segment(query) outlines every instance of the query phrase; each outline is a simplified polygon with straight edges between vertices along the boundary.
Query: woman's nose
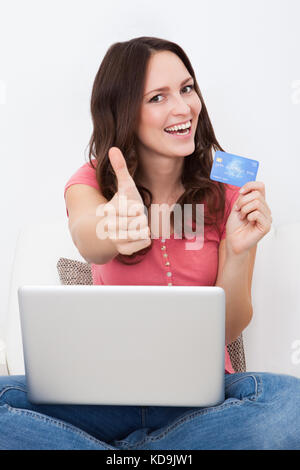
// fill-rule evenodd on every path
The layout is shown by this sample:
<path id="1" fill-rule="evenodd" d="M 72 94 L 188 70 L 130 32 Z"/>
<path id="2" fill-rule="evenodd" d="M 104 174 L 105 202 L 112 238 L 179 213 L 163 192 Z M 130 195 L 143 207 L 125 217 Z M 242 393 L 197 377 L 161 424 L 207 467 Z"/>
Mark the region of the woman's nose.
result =
<path id="1" fill-rule="evenodd" d="M 174 112 L 177 114 L 185 114 L 190 112 L 190 107 L 186 101 L 184 97 L 180 96 L 175 96 L 172 103 L 173 112 Z"/>

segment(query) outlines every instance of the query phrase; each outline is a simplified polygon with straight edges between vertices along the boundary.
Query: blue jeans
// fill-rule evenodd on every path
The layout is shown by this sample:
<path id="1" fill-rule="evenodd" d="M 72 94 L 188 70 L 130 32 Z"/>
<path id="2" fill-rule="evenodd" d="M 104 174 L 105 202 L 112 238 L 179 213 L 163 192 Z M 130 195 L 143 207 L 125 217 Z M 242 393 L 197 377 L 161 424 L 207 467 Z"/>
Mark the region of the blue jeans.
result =
<path id="1" fill-rule="evenodd" d="M 12 450 L 19 449 L 25 450 L 58 449 L 128 450 L 223 449 L 300 449 L 300 379 L 289 375 L 257 372 L 225 374 L 225 399 L 222 404 L 211 407 L 123 406 L 111 405 L 32 405 L 27 399 L 25 376 L 0 376 L 0 449 Z"/>

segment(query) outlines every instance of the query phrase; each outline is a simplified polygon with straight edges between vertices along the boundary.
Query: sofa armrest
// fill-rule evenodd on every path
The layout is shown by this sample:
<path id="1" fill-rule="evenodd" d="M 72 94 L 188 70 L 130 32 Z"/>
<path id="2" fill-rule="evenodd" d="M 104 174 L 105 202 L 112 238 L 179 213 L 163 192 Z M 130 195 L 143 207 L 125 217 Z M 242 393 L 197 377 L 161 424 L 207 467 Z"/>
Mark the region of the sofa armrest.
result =
<path id="1" fill-rule="evenodd" d="M 6 358 L 6 346 L 4 341 L 0 338 L 0 376 L 4 376 L 9 375 L 8 370 Z"/>

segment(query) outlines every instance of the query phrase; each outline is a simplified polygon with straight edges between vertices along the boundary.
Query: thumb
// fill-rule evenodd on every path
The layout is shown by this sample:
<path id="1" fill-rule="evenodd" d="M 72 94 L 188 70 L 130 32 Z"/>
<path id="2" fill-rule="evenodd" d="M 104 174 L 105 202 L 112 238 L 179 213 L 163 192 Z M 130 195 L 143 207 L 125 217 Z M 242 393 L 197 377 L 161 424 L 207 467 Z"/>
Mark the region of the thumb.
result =
<path id="1" fill-rule="evenodd" d="M 128 170 L 127 166 L 126 161 L 120 149 L 116 147 L 111 147 L 109 150 L 108 155 L 110 162 L 115 173 L 117 178 L 118 187 L 118 191 L 122 194 L 129 193 L 132 198 L 141 200 L 141 197 L 136 187 L 135 183 Z"/>

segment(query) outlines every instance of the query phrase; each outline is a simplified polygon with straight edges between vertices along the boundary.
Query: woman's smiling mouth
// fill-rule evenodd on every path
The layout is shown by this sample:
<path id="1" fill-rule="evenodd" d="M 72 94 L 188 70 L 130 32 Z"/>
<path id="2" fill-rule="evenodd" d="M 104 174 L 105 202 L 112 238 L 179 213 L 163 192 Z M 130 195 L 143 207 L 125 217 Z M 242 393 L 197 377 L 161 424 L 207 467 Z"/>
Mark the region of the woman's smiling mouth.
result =
<path id="1" fill-rule="evenodd" d="M 192 132 L 192 120 L 188 121 L 187 120 L 187 124 L 190 124 L 190 127 L 185 128 L 181 129 L 176 129 L 177 126 L 172 127 L 168 128 L 165 128 L 164 131 L 165 132 L 169 135 L 176 138 L 187 139 L 191 136 Z M 167 130 L 165 129 L 169 129 L 169 130 Z M 170 129 L 174 129 L 172 130 L 170 130 Z"/>

